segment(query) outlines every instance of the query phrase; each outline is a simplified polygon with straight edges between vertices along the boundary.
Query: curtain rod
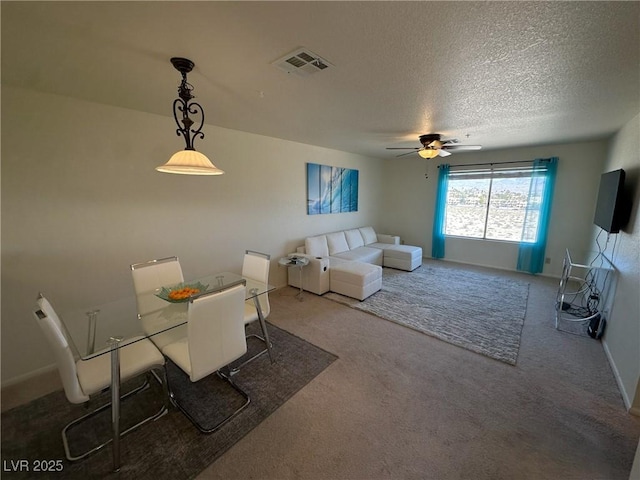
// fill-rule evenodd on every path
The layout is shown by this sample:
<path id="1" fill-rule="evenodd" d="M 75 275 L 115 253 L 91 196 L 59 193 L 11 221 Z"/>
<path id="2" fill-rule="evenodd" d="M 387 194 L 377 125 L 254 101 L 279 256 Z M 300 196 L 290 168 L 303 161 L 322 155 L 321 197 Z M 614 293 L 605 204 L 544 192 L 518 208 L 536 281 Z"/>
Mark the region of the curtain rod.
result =
<path id="1" fill-rule="evenodd" d="M 511 164 L 532 163 L 535 161 L 533 160 L 527 160 L 525 161 L 518 161 L 496 162 L 477 163 L 473 164 L 466 164 L 450 165 L 450 167 L 456 167 L 461 166 L 459 167 L 480 166 L 487 166 Z M 438 165 L 437 168 L 441 168 L 441 165 Z"/>

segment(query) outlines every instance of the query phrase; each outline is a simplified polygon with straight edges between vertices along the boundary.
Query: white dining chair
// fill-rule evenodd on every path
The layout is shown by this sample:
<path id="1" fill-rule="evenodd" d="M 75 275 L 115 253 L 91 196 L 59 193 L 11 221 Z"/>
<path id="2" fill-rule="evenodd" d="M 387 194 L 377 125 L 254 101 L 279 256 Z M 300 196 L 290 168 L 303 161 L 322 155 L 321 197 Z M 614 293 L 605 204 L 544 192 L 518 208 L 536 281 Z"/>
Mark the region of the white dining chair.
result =
<path id="1" fill-rule="evenodd" d="M 77 404 L 87 403 L 92 395 L 100 393 L 111 385 L 111 363 L 110 353 L 106 351 L 86 360 L 75 360 L 65 328 L 50 302 L 41 293 L 37 300 L 37 306 L 33 313 L 49 344 L 53 350 L 66 397 L 70 403 Z M 154 370 L 163 383 L 164 400 L 160 410 L 120 433 L 121 437 L 152 420 L 156 419 L 166 413 L 168 405 L 168 389 L 166 380 L 165 359 L 159 350 L 149 341 L 142 336 L 136 342 L 119 347 L 120 373 L 122 382 Z M 80 460 L 112 443 L 112 438 L 81 453 L 75 454 L 70 451 L 68 435 L 70 429 L 111 406 L 110 402 L 69 423 L 61 431 L 66 458 L 72 461 Z M 149 382 L 145 379 L 142 385 L 119 398 L 124 399 L 147 388 Z"/>
<path id="2" fill-rule="evenodd" d="M 166 302 L 155 295 L 156 291 L 162 287 L 177 284 L 184 282 L 184 277 L 178 257 L 173 256 L 157 259 L 130 265 L 135 293 L 139 318 L 145 332 L 159 349 L 186 335 L 186 326 L 180 326 L 164 331 L 167 322 L 161 311 L 166 308 Z"/>
<path id="3" fill-rule="evenodd" d="M 244 330 L 243 313 L 246 288 L 244 279 L 228 285 L 191 297 L 188 306 L 187 337 L 163 347 L 162 352 L 187 374 L 191 382 L 196 382 L 215 372 L 230 385 L 244 400 L 242 405 L 212 426 L 205 426 L 199 423 L 192 414 L 181 404 L 172 390 L 169 381 L 169 389 L 172 400 L 201 432 L 208 433 L 215 431 L 245 408 L 250 402 L 249 396 L 244 392 L 226 375 L 220 370 L 246 353 L 247 349 Z"/>
<path id="4" fill-rule="evenodd" d="M 252 250 L 246 250 L 243 260 L 242 275 L 243 278 L 254 280 L 268 285 L 270 263 L 270 255 Z M 271 354 L 272 345 L 269 337 L 265 320 L 270 315 L 270 305 L 268 293 L 265 293 L 257 297 L 263 321 L 260 324 L 262 332 L 262 336 L 255 334 L 248 335 L 247 338 L 257 338 L 265 344 L 265 348 L 255 354 L 238 365 L 231 369 L 231 374 L 236 374 L 245 365 L 266 353 Z M 245 301 L 244 309 L 244 324 L 248 325 L 260 319 L 254 298 Z"/>
<path id="5" fill-rule="evenodd" d="M 268 284 L 270 264 L 270 255 L 250 250 L 246 250 L 243 260 L 242 277 L 251 279 L 266 284 Z M 253 300 L 248 300 L 245 304 L 245 310 L 244 319 L 246 325 L 259 319 L 258 314 Z M 270 306 L 268 292 L 258 297 L 263 317 L 266 319 L 270 313 Z"/>
<path id="6" fill-rule="evenodd" d="M 184 279 L 180 263 L 178 257 L 174 256 L 165 258 L 152 260 L 131 265 L 132 277 L 138 304 L 138 312 L 140 316 L 159 309 L 165 305 L 164 301 L 154 296 L 153 293 L 158 288 L 169 285 L 182 283 Z"/>

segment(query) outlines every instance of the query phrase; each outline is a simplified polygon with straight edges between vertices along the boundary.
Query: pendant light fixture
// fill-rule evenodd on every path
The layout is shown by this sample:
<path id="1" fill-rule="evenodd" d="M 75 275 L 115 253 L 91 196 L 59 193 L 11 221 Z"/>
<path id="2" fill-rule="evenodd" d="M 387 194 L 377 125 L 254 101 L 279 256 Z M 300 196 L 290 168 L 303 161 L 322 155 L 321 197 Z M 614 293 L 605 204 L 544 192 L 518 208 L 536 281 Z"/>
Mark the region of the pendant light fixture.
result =
<path id="1" fill-rule="evenodd" d="M 178 98 L 174 100 L 173 107 L 174 118 L 178 127 L 176 134 L 185 138 L 186 148 L 174 154 L 166 164 L 156 167 L 157 172 L 191 175 L 220 175 L 225 172 L 218 168 L 204 155 L 196 151 L 193 146 L 195 137 L 204 138 L 204 134 L 201 130 L 204 123 L 204 112 L 200 104 L 190 101 L 194 98 L 192 94 L 193 86 L 187 82 L 187 74 L 194 68 L 194 62 L 185 58 L 175 57 L 170 59 L 173 66 L 182 74 L 182 80 L 178 89 Z M 199 126 L 192 128 L 195 122 L 188 116 L 200 116 Z"/>

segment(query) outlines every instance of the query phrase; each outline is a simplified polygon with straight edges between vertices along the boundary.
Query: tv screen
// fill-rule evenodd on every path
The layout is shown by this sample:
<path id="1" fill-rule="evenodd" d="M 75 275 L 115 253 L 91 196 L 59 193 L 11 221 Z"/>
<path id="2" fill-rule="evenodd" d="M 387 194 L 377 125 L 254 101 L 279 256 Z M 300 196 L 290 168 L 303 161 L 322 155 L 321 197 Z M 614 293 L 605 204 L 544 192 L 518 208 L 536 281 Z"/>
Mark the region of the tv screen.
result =
<path id="1" fill-rule="evenodd" d="M 624 222 L 624 208 L 623 193 L 625 174 L 624 170 L 620 169 L 602 174 L 598 194 L 594 219 L 594 224 L 600 227 L 609 233 L 618 233 Z"/>

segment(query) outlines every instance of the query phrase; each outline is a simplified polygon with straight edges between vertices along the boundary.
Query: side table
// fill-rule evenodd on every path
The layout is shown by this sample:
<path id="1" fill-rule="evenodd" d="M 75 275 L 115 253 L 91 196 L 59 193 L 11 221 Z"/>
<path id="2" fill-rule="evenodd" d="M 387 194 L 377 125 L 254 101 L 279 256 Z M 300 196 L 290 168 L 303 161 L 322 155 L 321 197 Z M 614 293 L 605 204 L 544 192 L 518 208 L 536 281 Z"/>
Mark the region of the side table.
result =
<path id="1" fill-rule="evenodd" d="M 298 300 L 302 301 L 303 287 L 302 283 L 303 281 L 302 270 L 305 266 L 309 265 L 309 259 L 305 257 L 292 254 L 288 256 L 280 258 L 278 262 L 280 266 L 281 265 L 290 268 L 299 268 L 299 288 L 299 292 L 296 296 Z"/>

